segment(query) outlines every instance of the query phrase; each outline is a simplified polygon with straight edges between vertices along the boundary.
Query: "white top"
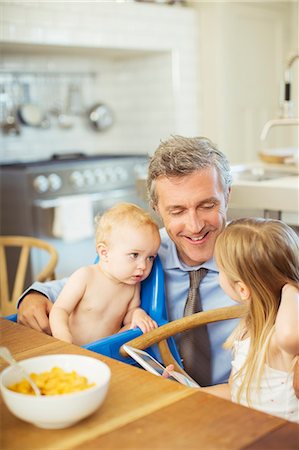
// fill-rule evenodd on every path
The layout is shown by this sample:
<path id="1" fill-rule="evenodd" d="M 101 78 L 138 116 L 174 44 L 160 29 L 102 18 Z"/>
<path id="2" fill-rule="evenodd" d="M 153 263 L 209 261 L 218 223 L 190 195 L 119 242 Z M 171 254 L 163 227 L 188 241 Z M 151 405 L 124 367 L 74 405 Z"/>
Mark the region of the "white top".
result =
<path id="1" fill-rule="evenodd" d="M 287 372 L 271 368 L 270 366 L 266 365 L 263 373 L 259 391 L 253 384 L 250 390 L 250 407 L 294 422 L 299 422 L 299 400 L 296 398 L 293 386 L 293 372 Z M 250 343 L 250 338 L 240 341 L 235 341 L 234 346 L 234 358 L 232 362 L 232 375 L 234 375 L 244 364 L 248 354 Z M 231 388 L 231 395 L 232 401 L 237 402 L 237 392 L 241 382 L 241 376 L 234 380 L 232 377 Z M 240 405 L 249 406 L 246 397 L 246 392 L 243 392 L 240 399 Z"/>

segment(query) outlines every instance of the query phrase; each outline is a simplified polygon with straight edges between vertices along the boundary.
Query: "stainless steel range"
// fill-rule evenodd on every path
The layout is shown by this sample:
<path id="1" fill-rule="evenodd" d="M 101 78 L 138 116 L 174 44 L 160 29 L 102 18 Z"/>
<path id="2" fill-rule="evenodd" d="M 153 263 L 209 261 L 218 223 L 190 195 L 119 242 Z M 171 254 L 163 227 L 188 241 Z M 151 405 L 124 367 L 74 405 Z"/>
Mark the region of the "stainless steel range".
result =
<path id="1" fill-rule="evenodd" d="M 94 216 L 101 213 L 108 208 L 121 201 L 133 202 L 147 209 L 147 204 L 138 197 L 136 190 L 136 177 L 147 169 L 148 157 L 143 155 L 104 155 L 91 157 L 82 154 L 52 156 L 51 160 L 0 165 L 1 207 L 1 234 L 29 235 L 39 237 L 50 242 L 57 248 L 59 255 L 59 261 L 56 273 L 57 278 L 67 276 L 79 266 L 92 263 L 95 256 L 95 246 L 93 220 Z M 44 262 L 39 256 L 32 258 L 32 273 L 28 275 L 28 283 Z M 15 264 L 13 256 L 10 265 Z"/>

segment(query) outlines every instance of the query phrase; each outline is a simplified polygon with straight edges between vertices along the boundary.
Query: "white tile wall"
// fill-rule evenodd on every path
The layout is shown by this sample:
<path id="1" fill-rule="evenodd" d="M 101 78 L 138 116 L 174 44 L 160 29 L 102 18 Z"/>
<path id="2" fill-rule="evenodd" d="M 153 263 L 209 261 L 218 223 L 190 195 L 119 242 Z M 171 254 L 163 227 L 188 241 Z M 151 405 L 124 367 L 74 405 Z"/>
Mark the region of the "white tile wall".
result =
<path id="1" fill-rule="evenodd" d="M 193 135 L 199 134 L 199 87 L 196 13 L 191 9 L 183 7 L 135 3 L 101 2 L 59 2 L 41 1 L 29 2 L 11 0 L 0 4 L 0 18 L 2 55 L 0 69 L 21 71 L 62 72 L 77 71 L 85 73 L 96 72 L 96 79 L 86 76 L 82 78 L 82 89 L 85 109 L 95 102 L 104 101 L 115 111 L 115 124 L 111 129 L 101 133 L 91 130 L 83 117 L 75 117 L 76 126 L 70 130 L 60 130 L 52 117 L 52 127 L 46 130 L 23 127 L 21 137 L 1 136 L 0 161 L 28 158 L 44 158 L 55 152 L 83 150 L 89 153 L 105 152 L 110 153 L 119 152 L 150 153 L 154 151 L 160 140 L 174 133 Z M 63 94 L 58 92 L 57 77 L 38 79 L 47 83 L 32 92 L 47 111 L 55 99 Z"/>

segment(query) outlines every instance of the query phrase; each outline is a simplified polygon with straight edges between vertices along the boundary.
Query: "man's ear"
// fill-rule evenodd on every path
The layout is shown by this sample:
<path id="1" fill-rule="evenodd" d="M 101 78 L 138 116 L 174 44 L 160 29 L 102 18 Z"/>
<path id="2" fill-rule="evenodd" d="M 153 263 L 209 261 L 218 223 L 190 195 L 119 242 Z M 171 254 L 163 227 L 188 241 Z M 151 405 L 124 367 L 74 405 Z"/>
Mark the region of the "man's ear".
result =
<path id="1" fill-rule="evenodd" d="M 225 197 L 226 209 L 228 209 L 228 206 L 231 193 L 231 186 L 230 188 L 229 186 L 228 191 Z"/>
<path id="2" fill-rule="evenodd" d="M 157 215 L 160 219 L 162 219 L 161 216 L 160 211 L 159 213 L 158 203 L 154 204 L 155 203 L 151 203 L 151 205 L 150 205 L 152 209 Z"/>
<path id="3" fill-rule="evenodd" d="M 99 242 L 96 247 L 98 255 L 99 255 L 100 260 L 105 261 L 109 260 L 108 259 L 108 249 L 105 243 Z"/>
<path id="4" fill-rule="evenodd" d="M 237 281 L 235 285 L 235 289 L 236 289 L 242 301 L 245 301 L 249 299 L 250 297 L 250 291 L 246 284 L 241 281 Z"/>

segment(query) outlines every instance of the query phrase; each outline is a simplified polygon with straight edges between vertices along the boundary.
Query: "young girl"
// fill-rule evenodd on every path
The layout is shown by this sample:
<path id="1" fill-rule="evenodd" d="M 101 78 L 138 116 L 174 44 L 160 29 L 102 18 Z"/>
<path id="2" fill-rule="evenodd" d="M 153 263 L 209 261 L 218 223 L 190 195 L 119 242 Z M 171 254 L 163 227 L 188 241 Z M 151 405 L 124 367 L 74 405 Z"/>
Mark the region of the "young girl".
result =
<path id="1" fill-rule="evenodd" d="M 242 219 L 231 222 L 216 240 L 215 255 L 220 272 L 220 285 L 231 298 L 248 306 L 247 313 L 224 346 L 233 350 L 232 370 L 228 385 L 220 385 L 204 389 L 216 395 L 227 396 L 233 401 L 295 422 L 299 421 L 298 402 L 293 387 L 293 369 L 299 353 L 299 336 L 298 315 L 299 293 L 299 238 L 291 228 L 282 222 L 276 220 L 254 219 Z"/>

